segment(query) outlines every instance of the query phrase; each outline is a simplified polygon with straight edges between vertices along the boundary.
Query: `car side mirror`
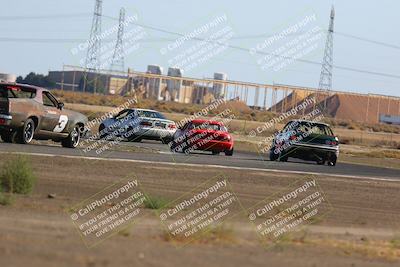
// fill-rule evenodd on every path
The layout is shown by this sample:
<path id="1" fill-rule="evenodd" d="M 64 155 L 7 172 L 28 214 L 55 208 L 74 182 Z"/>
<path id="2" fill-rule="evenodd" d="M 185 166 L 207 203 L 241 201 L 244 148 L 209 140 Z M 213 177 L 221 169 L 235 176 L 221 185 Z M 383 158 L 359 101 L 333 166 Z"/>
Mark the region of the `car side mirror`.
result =
<path id="1" fill-rule="evenodd" d="M 58 107 L 61 111 L 64 107 L 64 103 L 60 102 L 58 103 Z"/>

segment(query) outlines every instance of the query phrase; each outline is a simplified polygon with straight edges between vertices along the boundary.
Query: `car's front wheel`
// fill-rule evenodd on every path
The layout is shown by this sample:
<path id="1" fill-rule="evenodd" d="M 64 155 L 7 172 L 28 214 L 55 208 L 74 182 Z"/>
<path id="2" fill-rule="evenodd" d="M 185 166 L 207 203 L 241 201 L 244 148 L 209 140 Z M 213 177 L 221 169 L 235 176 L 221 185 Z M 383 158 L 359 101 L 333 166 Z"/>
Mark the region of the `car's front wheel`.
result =
<path id="1" fill-rule="evenodd" d="M 279 157 L 278 154 L 277 155 L 274 151 L 275 149 L 276 148 L 272 147 L 269 153 L 270 162 L 271 161 L 276 161 L 278 158 Z"/>
<path id="2" fill-rule="evenodd" d="M 81 136 L 80 132 L 80 128 L 79 125 L 75 125 L 74 129 L 70 132 L 69 136 L 63 140 L 62 141 L 61 143 L 63 147 L 71 148 L 75 148 L 79 145 Z"/>
<path id="3" fill-rule="evenodd" d="M 107 131 L 106 133 L 106 128 L 104 124 L 100 124 L 100 125 L 98 130 L 100 139 L 105 139 L 108 135 Z"/>
<path id="4" fill-rule="evenodd" d="M 232 156 L 234 151 L 234 150 L 233 146 L 231 150 L 229 150 L 225 151 L 225 155 L 228 156 Z"/>
<path id="5" fill-rule="evenodd" d="M 279 157 L 278 157 L 280 162 L 287 162 L 289 157 L 285 153 L 281 152 L 279 155 Z"/>
<path id="6" fill-rule="evenodd" d="M 132 135 L 128 137 L 128 141 L 131 142 L 140 142 L 142 141 L 142 137 L 140 136 L 134 135 Z"/>
<path id="7" fill-rule="evenodd" d="M 172 140 L 172 138 L 161 138 L 162 143 L 165 144 L 169 144 Z"/>

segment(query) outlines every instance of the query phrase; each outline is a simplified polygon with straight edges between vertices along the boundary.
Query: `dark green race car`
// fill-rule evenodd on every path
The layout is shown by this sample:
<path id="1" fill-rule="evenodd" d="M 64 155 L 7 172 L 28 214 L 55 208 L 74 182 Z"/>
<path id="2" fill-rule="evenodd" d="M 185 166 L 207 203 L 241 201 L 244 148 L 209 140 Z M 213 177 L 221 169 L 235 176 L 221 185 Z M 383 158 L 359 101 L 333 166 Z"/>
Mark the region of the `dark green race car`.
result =
<path id="1" fill-rule="evenodd" d="M 270 153 L 270 160 L 273 161 L 277 160 L 282 161 L 287 161 L 289 157 L 297 158 L 305 160 L 316 161 L 318 165 L 323 165 L 326 163 L 330 166 L 335 166 L 339 155 L 339 141 L 328 124 L 310 121 L 298 120 L 292 120 L 286 124 L 282 131 L 277 134 L 272 142 Z"/>

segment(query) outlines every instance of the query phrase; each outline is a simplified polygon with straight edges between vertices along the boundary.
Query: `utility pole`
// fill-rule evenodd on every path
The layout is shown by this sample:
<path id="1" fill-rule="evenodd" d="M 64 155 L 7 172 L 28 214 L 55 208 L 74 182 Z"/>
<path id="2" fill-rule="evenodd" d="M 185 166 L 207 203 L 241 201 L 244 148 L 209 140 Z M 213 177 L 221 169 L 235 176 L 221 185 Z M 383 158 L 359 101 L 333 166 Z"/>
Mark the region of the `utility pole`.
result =
<path id="1" fill-rule="evenodd" d="M 327 99 L 332 88 L 332 81 L 333 59 L 333 41 L 334 25 L 335 11 L 332 5 L 330 16 L 330 21 L 325 48 L 322 66 L 321 72 L 320 76 L 319 87 L 318 87 L 320 91 L 324 91 L 325 96 L 324 99 L 324 110 L 326 109 Z"/>
<path id="2" fill-rule="evenodd" d="M 120 9 L 119 22 L 118 31 L 116 45 L 114 51 L 113 57 L 111 63 L 110 69 L 113 70 L 117 70 L 124 71 L 124 58 L 123 43 L 124 35 L 125 15 L 125 10 L 126 9 L 122 8 Z"/>

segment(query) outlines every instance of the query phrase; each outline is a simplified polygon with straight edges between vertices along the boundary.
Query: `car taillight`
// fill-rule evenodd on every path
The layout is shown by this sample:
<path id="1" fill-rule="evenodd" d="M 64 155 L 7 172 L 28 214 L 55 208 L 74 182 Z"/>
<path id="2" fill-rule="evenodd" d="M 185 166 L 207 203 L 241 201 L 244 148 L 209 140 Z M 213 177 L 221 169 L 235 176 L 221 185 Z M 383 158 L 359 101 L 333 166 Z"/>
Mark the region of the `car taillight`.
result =
<path id="1" fill-rule="evenodd" d="M 0 118 L 0 125 L 5 124 L 6 124 L 6 120 L 2 118 Z"/>
<path id="2" fill-rule="evenodd" d="M 139 124 L 141 125 L 146 126 L 152 126 L 152 123 L 147 121 L 143 121 Z"/>
<path id="3" fill-rule="evenodd" d="M 338 144 L 338 142 L 334 141 L 327 140 L 326 143 L 328 145 L 334 146 Z"/>
<path id="4" fill-rule="evenodd" d="M 168 127 L 170 129 L 176 129 L 176 125 L 174 124 L 169 124 Z"/>
<path id="5" fill-rule="evenodd" d="M 295 140 L 296 139 L 296 135 L 292 135 L 291 137 L 290 135 L 290 140 Z"/>

